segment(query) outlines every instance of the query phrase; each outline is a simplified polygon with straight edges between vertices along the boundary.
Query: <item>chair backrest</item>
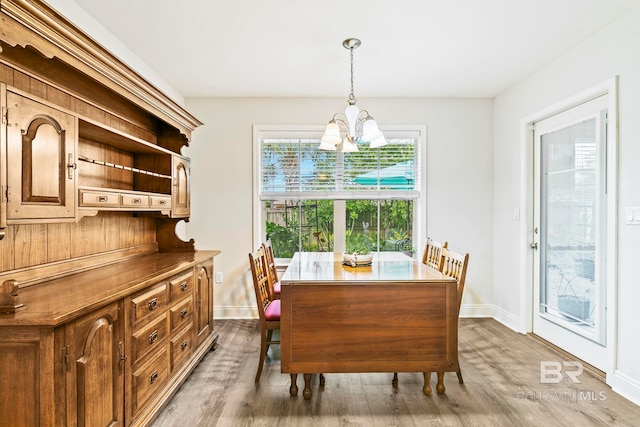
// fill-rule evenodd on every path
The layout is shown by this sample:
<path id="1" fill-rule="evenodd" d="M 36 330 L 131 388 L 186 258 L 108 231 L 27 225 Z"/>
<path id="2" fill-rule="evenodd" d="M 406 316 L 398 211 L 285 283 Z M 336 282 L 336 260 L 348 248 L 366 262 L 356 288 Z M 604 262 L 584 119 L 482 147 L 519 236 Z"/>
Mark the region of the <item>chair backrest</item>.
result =
<path id="1" fill-rule="evenodd" d="M 463 255 L 459 253 L 452 251 L 447 248 L 442 248 L 442 265 L 441 272 L 444 274 L 457 280 L 458 300 L 458 311 L 460 308 L 465 282 L 467 267 L 469 258 L 469 254 L 467 253 Z"/>
<path id="2" fill-rule="evenodd" d="M 427 238 L 427 243 L 426 243 L 422 261 L 424 264 L 441 271 L 442 263 L 442 252 L 443 248 L 447 248 L 448 243 L 446 241 L 443 243 Z"/>
<path id="3" fill-rule="evenodd" d="M 265 260 L 264 251 L 262 247 L 260 247 L 255 254 L 249 253 L 249 259 L 257 302 L 260 319 L 261 322 L 266 322 L 265 311 L 266 307 L 269 305 L 273 298 L 269 286 L 269 282 L 267 268 Z"/>
<path id="4" fill-rule="evenodd" d="M 277 270 L 273 253 L 273 249 L 270 240 L 268 240 L 262 244 L 262 248 L 264 252 L 266 258 L 267 268 L 268 277 L 270 282 L 270 290 L 273 291 L 275 283 L 279 281 Z M 273 294 L 272 292 L 272 298 Z"/>

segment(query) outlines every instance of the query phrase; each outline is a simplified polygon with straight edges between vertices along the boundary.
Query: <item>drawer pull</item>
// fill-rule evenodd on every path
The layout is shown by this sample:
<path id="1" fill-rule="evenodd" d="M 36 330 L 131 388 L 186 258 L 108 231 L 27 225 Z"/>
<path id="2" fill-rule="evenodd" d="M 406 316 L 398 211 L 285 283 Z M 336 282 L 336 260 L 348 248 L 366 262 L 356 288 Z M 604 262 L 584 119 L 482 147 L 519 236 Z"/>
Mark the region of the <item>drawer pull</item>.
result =
<path id="1" fill-rule="evenodd" d="M 133 204 L 141 204 L 142 202 L 143 201 L 139 198 L 135 198 L 132 200 Z"/>
<path id="2" fill-rule="evenodd" d="M 181 283 L 181 289 L 183 292 L 187 290 L 188 286 L 187 281 L 185 281 Z"/>
<path id="3" fill-rule="evenodd" d="M 165 200 L 160 200 L 159 203 L 161 205 L 166 205 L 167 203 L 167 201 Z"/>
<path id="4" fill-rule="evenodd" d="M 183 351 L 187 348 L 188 344 L 186 340 L 182 342 L 181 347 L 181 351 Z"/>
<path id="5" fill-rule="evenodd" d="M 148 304 L 148 308 L 150 311 L 154 310 L 157 306 L 157 300 L 158 299 L 154 298 L 150 300 L 149 300 Z"/>
<path id="6" fill-rule="evenodd" d="M 108 202 L 108 197 L 106 196 L 97 196 L 97 202 L 104 203 Z"/>
<path id="7" fill-rule="evenodd" d="M 158 339 L 158 332 L 159 331 L 155 330 L 149 335 L 149 343 L 152 344 Z"/>
<path id="8" fill-rule="evenodd" d="M 150 375 L 149 380 L 150 384 L 152 384 L 157 380 L 158 376 L 158 372 L 156 371 L 155 371 Z"/>
<path id="9" fill-rule="evenodd" d="M 181 310 L 180 316 L 183 320 L 187 315 L 187 310 L 186 308 Z"/>

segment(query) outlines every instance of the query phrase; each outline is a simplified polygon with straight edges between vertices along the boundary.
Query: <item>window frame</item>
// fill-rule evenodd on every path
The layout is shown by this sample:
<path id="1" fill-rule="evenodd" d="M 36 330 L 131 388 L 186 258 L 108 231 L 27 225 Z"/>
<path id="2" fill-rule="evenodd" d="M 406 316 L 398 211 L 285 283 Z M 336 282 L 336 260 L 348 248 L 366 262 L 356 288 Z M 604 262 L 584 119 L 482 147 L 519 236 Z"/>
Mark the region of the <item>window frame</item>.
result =
<path id="1" fill-rule="evenodd" d="M 266 233 L 264 225 L 265 219 L 262 214 L 260 193 L 261 165 L 261 141 L 265 138 L 314 138 L 320 140 L 325 126 L 313 125 L 257 125 L 253 124 L 253 162 L 252 176 L 253 190 L 252 194 L 253 216 L 253 226 L 252 230 L 253 242 L 253 247 L 258 247 L 266 238 Z M 421 249 L 424 245 L 426 240 L 427 218 L 427 125 L 388 125 L 380 127 L 386 138 L 405 138 L 409 137 L 418 139 L 416 146 L 416 158 L 417 168 L 420 172 L 415 183 L 419 196 L 414 199 L 413 237 L 413 243 L 417 251 L 413 256 L 421 256 Z M 337 245 L 333 250 L 338 251 L 345 250 Z"/>

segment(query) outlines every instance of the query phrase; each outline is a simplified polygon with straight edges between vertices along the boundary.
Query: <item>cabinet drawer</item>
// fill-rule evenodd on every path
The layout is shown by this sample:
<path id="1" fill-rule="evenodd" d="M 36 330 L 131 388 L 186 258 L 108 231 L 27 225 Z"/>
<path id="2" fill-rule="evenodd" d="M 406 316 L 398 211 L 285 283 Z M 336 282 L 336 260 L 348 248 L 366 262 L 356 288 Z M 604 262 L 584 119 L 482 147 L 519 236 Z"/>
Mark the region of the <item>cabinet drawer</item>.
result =
<path id="1" fill-rule="evenodd" d="M 164 343 L 169 334 L 168 324 L 166 315 L 163 315 L 144 328 L 133 333 L 131 357 L 134 364 L 143 356 L 153 349 L 158 348 Z"/>
<path id="2" fill-rule="evenodd" d="M 172 301 L 185 297 L 192 294 L 194 280 L 193 279 L 193 273 L 191 270 L 189 273 L 174 278 L 169 281 L 170 285 L 170 289 L 171 297 Z"/>
<path id="3" fill-rule="evenodd" d="M 169 375 L 169 363 L 166 345 L 162 350 L 146 364 L 132 374 L 132 407 L 134 416 L 141 410 L 149 399 L 157 394 L 158 390 L 165 384 Z"/>
<path id="4" fill-rule="evenodd" d="M 161 209 L 163 208 L 170 209 L 171 207 L 171 198 L 169 197 L 154 196 L 150 196 L 150 206 L 153 208 L 157 208 Z"/>
<path id="5" fill-rule="evenodd" d="M 107 207 L 119 207 L 119 195 L 115 193 L 106 192 L 92 191 L 80 190 L 80 205 L 85 206 L 100 207 L 98 206 Z"/>
<path id="6" fill-rule="evenodd" d="M 170 312 L 171 326 L 171 331 L 172 333 L 178 329 L 182 326 L 192 321 L 193 317 L 193 297 L 189 297 L 179 304 L 171 308 Z"/>
<path id="7" fill-rule="evenodd" d="M 132 207 L 137 208 L 149 208 L 149 196 L 145 195 L 121 194 L 121 207 L 126 208 Z"/>
<path id="8" fill-rule="evenodd" d="M 183 363 L 193 352 L 193 324 L 190 325 L 172 339 L 170 348 L 171 354 L 171 371 L 173 372 L 181 367 Z"/>
<path id="9" fill-rule="evenodd" d="M 134 324 L 143 318 L 153 313 L 161 312 L 163 308 L 167 306 L 167 288 L 166 284 L 162 284 L 162 285 L 143 292 L 132 298 L 132 324 Z"/>

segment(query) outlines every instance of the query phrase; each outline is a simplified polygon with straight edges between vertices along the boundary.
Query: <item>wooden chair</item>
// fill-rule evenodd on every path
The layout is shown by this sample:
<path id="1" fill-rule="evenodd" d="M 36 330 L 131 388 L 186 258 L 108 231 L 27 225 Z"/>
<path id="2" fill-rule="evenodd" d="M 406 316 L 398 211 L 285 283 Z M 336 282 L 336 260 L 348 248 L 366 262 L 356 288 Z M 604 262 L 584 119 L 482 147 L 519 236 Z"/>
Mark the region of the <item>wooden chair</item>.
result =
<path id="1" fill-rule="evenodd" d="M 260 247 L 255 254 L 249 253 L 249 259 L 253 280 L 257 303 L 260 321 L 260 329 L 261 343 L 259 363 L 255 379 L 256 384 L 259 381 L 268 349 L 271 344 L 280 344 L 280 340 L 272 340 L 273 330 L 280 330 L 280 300 L 273 299 L 269 285 L 268 271 L 264 249 Z"/>
<path id="2" fill-rule="evenodd" d="M 435 241 L 427 237 L 427 242 L 423 254 L 422 263 L 438 270 L 442 269 L 441 268 L 442 262 L 442 249 L 447 247 L 448 243 L 446 241 L 443 243 Z"/>
<path id="3" fill-rule="evenodd" d="M 443 248 L 442 253 L 442 263 L 441 270 L 443 274 L 456 279 L 457 283 L 458 305 L 458 316 L 459 316 L 465 281 L 467 268 L 469 257 L 468 253 L 463 254 L 449 250 L 448 248 Z M 457 376 L 460 384 L 463 384 L 463 379 L 460 366 L 457 371 Z M 438 376 L 444 376 L 444 372 L 438 372 Z M 440 393 L 444 393 L 444 387 L 440 390 L 436 390 Z"/>
<path id="4" fill-rule="evenodd" d="M 280 290 L 281 288 L 274 257 L 271 242 L 270 240 L 267 240 L 262 246 L 264 253 L 266 257 L 267 266 L 267 270 L 269 281 L 270 290 L 272 294 L 272 299 L 280 299 Z"/>
<path id="5" fill-rule="evenodd" d="M 457 304 L 459 316 L 467 269 L 469 254 L 467 253 L 463 255 L 448 249 L 446 241 L 441 245 L 437 242 L 428 239 L 422 262 L 435 268 L 437 268 L 424 261 L 433 261 L 440 260 L 438 269 L 444 274 L 457 280 L 457 293 L 458 299 Z M 460 384 L 464 384 L 458 360 L 458 365 L 457 376 Z M 398 377 L 396 372 L 392 380 L 393 387 L 397 387 L 398 383 Z M 439 379 L 438 384 L 443 384 L 444 372 L 438 372 Z M 425 382 L 430 380 L 430 373 L 425 373 Z M 443 387 L 436 390 L 440 393 L 444 393 L 444 385 Z M 429 256 L 435 253 L 440 253 L 440 255 Z M 433 248 L 429 247 L 432 242 Z"/>

